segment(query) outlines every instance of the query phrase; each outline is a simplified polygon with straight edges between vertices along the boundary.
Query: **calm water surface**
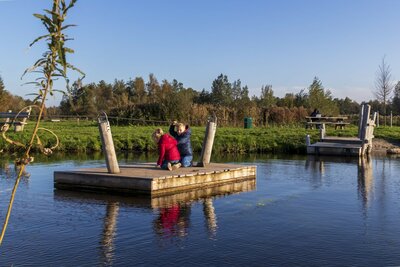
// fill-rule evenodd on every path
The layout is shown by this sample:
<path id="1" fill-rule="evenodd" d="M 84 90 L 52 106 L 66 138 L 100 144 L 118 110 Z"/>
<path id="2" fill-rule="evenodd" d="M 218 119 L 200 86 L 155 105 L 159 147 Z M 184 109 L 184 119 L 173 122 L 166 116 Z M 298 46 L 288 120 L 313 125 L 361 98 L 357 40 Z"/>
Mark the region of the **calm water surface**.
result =
<path id="1" fill-rule="evenodd" d="M 102 194 L 69 192 L 53 189 L 53 171 L 85 167 L 104 166 L 104 160 L 94 157 L 65 159 L 65 156 L 38 159 L 27 168 L 27 172 L 18 189 L 9 225 L 0 250 L 0 266 L 181 266 L 185 265 L 200 266 L 389 266 L 400 265 L 400 158 L 373 157 L 369 160 L 330 157 L 318 158 L 303 156 L 286 157 L 253 155 L 239 158 L 222 158 L 215 160 L 257 165 L 257 179 L 207 190 L 160 198 L 110 196 Z M 15 170 L 11 161 L 0 159 L 0 191 L 1 225 L 4 219 L 15 177 Z M 145 161 L 155 161 L 154 156 L 120 156 L 121 164 Z"/>

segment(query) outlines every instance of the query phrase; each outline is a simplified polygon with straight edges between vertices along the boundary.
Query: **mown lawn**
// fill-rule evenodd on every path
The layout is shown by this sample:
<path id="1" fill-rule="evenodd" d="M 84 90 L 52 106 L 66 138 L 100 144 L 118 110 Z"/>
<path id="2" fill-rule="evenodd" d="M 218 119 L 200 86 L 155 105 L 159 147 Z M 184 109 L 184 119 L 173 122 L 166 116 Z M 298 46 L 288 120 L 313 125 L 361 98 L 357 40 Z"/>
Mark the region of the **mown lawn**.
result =
<path id="1" fill-rule="evenodd" d="M 302 126 L 297 126 L 274 126 L 250 129 L 226 127 L 217 129 L 213 148 L 215 152 L 232 153 L 248 153 L 255 152 L 262 153 L 266 152 L 271 153 L 305 153 L 305 135 L 310 134 L 312 142 L 318 140 L 319 132 L 315 129 L 306 129 Z M 87 121 L 62 121 L 60 122 L 42 122 L 41 127 L 46 128 L 54 132 L 60 140 L 59 151 L 84 152 L 97 151 L 101 151 L 101 144 L 97 122 Z M 111 129 L 115 147 L 117 151 L 155 151 L 156 147 L 151 138 L 151 134 L 157 126 L 115 126 L 111 125 Z M 400 140 L 400 127 L 381 127 L 375 129 L 375 137 L 390 140 Z M 34 122 L 30 121 L 25 127 L 23 132 L 15 133 L 11 130 L 7 132 L 7 137 L 23 143 L 27 143 L 34 126 Z M 192 143 L 194 151 L 201 151 L 202 144 L 206 127 L 192 127 Z M 357 126 L 351 125 L 342 130 L 336 130 L 332 127 L 328 126 L 327 131 L 327 135 L 338 136 L 357 136 Z M 43 144 L 50 146 L 55 143 L 55 138 L 47 133 L 42 131 L 39 136 Z M 4 138 L 0 138 L 0 148 L 4 152 L 10 152 L 15 150 L 13 146 L 6 142 Z M 163 126 L 164 131 L 168 130 L 168 126 Z"/>

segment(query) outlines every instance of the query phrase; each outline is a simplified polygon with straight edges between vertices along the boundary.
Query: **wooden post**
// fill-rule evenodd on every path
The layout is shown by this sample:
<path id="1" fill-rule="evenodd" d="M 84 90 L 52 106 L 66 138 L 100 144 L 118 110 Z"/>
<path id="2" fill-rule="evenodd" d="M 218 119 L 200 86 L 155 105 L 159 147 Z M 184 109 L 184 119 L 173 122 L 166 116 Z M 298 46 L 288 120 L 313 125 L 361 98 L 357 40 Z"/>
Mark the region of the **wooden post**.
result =
<path id="1" fill-rule="evenodd" d="M 358 125 L 358 135 L 357 135 L 359 139 L 361 139 L 361 135 L 362 123 L 363 114 L 364 110 L 364 105 L 366 104 L 362 104 L 360 108 L 359 118 Z"/>
<path id="2" fill-rule="evenodd" d="M 28 115 L 29 116 L 22 119 L 20 124 L 19 125 L 15 124 L 14 129 L 15 132 L 23 131 L 25 124 L 27 124 L 27 120 L 30 115 L 32 108 L 30 105 L 29 107 L 26 111 Z"/>
<path id="3" fill-rule="evenodd" d="M 391 110 L 390 117 L 390 127 L 392 127 L 393 119 L 393 115 Z"/>
<path id="4" fill-rule="evenodd" d="M 374 126 L 372 120 L 370 120 L 370 105 L 364 103 L 363 108 L 363 115 L 361 123 L 362 127 L 360 131 L 360 140 L 362 141 L 361 154 L 362 157 L 364 154 L 368 154 L 371 152 L 372 146 L 372 134 L 370 130 Z"/>
<path id="5" fill-rule="evenodd" d="M 320 126 L 320 133 L 319 131 L 320 135 L 320 140 L 321 142 L 324 138 L 326 134 L 325 123 L 321 123 Z"/>
<path id="6" fill-rule="evenodd" d="M 366 104 L 364 104 L 363 107 L 363 116 L 361 120 L 360 138 L 361 140 L 365 140 L 367 136 L 368 124 L 369 119 L 370 115 L 370 105 Z"/>
<path id="7" fill-rule="evenodd" d="M 202 150 L 201 154 L 200 159 L 197 164 L 198 167 L 205 167 L 208 163 L 209 165 L 210 161 L 212 150 L 215 134 L 217 125 L 217 120 L 215 115 L 214 114 L 213 120 L 208 120 L 204 139 L 203 141 Z"/>
<path id="8" fill-rule="evenodd" d="M 5 120 L 6 124 L 9 125 L 8 123 L 10 122 L 10 117 L 7 117 Z M 8 113 L 12 113 L 12 110 L 8 110 Z"/>
<path id="9" fill-rule="evenodd" d="M 6 117 L 4 122 L 0 129 L 0 132 L 4 132 L 8 131 L 8 130 L 10 126 L 10 117 Z M 8 110 L 9 113 L 13 112 L 11 111 L 13 110 Z"/>
<path id="10" fill-rule="evenodd" d="M 310 146 L 311 145 L 310 136 L 308 133 L 306 136 L 306 146 Z"/>
<path id="11" fill-rule="evenodd" d="M 380 119 L 379 112 L 377 112 L 377 121 L 376 126 L 379 127 L 379 121 Z"/>
<path id="12" fill-rule="evenodd" d="M 102 148 L 105 155 L 107 168 L 109 173 L 119 173 L 120 171 L 116 155 L 112 137 L 110 126 L 107 116 L 105 112 L 104 113 L 103 111 L 104 115 L 103 117 L 98 116 L 98 123 L 100 135 L 102 143 Z"/>
<path id="13" fill-rule="evenodd" d="M 373 146 L 372 141 L 372 140 L 374 137 L 373 132 L 374 134 L 374 128 L 376 124 L 375 123 L 377 115 L 377 112 L 374 112 L 373 117 L 370 121 L 369 119 L 368 132 L 368 146 L 366 150 L 366 154 L 370 154 L 372 151 Z"/>

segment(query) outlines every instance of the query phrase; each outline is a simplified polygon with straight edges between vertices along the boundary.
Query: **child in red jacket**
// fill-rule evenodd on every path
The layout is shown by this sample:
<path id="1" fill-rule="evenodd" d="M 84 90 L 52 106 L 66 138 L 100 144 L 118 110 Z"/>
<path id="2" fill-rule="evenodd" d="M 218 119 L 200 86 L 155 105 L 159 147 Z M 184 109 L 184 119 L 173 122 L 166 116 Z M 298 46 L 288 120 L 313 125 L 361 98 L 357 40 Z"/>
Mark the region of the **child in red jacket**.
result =
<path id="1" fill-rule="evenodd" d="M 154 141 L 158 144 L 159 156 L 157 163 L 157 167 L 161 167 L 163 169 L 173 170 L 181 167 L 181 163 L 179 163 L 180 155 L 177 146 L 177 141 L 173 137 L 168 134 L 164 134 L 162 129 L 158 128 L 153 132 L 152 137 Z"/>

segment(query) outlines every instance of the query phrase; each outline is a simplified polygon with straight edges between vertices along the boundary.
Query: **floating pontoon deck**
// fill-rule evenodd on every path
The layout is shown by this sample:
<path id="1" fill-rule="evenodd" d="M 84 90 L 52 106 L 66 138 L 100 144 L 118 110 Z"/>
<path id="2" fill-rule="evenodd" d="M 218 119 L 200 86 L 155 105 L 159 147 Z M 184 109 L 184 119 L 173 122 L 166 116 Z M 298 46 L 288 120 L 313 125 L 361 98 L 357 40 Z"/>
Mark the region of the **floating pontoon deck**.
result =
<path id="1" fill-rule="evenodd" d="M 155 167 L 155 163 L 144 163 L 139 164 L 120 166 L 120 173 L 109 173 L 107 168 L 96 168 L 80 169 L 69 171 L 54 171 L 54 187 L 60 189 L 67 189 L 97 191 L 110 191 L 126 193 L 142 193 L 154 195 L 165 195 L 182 191 L 200 188 L 205 188 L 226 183 L 236 182 L 248 179 L 254 179 L 256 175 L 256 166 L 229 164 L 211 163 L 204 167 L 197 167 L 181 168 L 173 171 L 163 170 Z"/>

